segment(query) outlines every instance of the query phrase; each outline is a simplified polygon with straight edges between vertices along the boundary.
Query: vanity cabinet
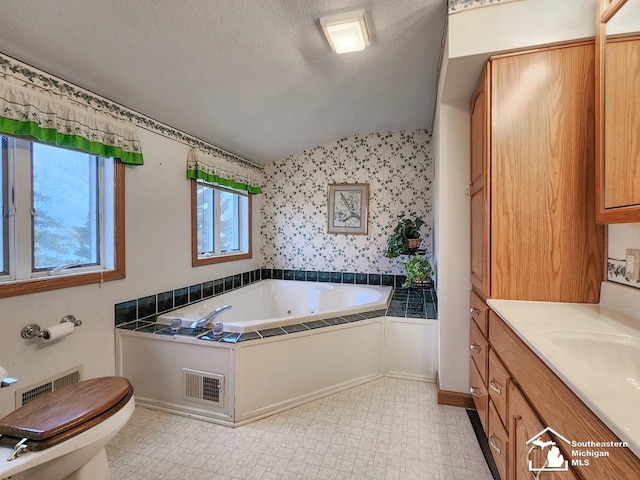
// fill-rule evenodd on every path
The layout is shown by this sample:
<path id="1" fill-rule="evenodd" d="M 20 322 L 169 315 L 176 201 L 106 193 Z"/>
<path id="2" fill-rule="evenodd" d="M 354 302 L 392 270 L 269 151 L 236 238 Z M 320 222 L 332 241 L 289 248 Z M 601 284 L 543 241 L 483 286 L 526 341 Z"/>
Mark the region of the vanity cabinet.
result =
<path id="1" fill-rule="evenodd" d="M 503 480 L 534 479 L 534 475 L 529 470 L 528 460 L 532 460 L 534 466 L 544 464 L 544 458 L 539 457 L 540 452 L 528 452 L 532 445 L 526 443 L 548 426 L 568 440 L 602 442 L 621 441 L 571 390 L 491 309 L 489 313 L 488 337 L 490 353 L 489 358 L 489 382 L 492 378 L 492 372 L 497 372 L 496 381 L 506 377 L 506 391 L 503 410 L 492 403 L 497 396 L 490 394 L 488 437 L 495 436 L 494 443 L 500 452 L 490 443 L 493 456 Z M 552 432 L 546 432 L 539 437 L 544 441 L 554 440 L 567 463 L 568 470 L 563 472 L 553 472 L 554 478 L 576 480 L 628 479 L 637 478 L 640 468 L 640 460 L 628 448 L 607 448 L 610 457 L 590 460 L 589 465 L 572 465 L 572 460 L 584 460 L 583 457 L 572 457 L 572 447 Z M 506 469 L 501 469 L 499 464 L 506 462 Z M 492 362 L 498 362 L 495 369 Z M 507 452 L 505 457 L 503 446 Z"/>
<path id="2" fill-rule="evenodd" d="M 471 213 L 471 280 L 474 290 L 481 299 L 490 298 L 591 303 L 598 303 L 600 282 L 604 277 L 604 229 L 595 221 L 594 98 L 594 43 L 587 42 L 492 57 L 480 79 L 471 103 L 471 181 L 468 191 Z"/>
<path id="3" fill-rule="evenodd" d="M 635 478 L 640 470 L 640 461 L 630 450 L 623 448 L 609 449 L 610 457 L 606 459 L 590 459 L 590 464 L 585 466 L 583 457 L 572 457 L 572 447 L 556 434 L 570 440 L 602 442 L 619 441 L 615 434 L 595 415 L 493 311 L 488 310 L 488 375 L 483 379 L 476 364 L 477 358 L 470 358 L 470 389 L 498 472 L 502 480 L 534 480 L 537 473 L 530 471 L 530 467 L 539 468 L 544 465 L 548 449 L 534 448 L 530 441 L 536 437 L 545 442 L 553 441 L 566 461 L 566 471 L 553 471 L 553 477 L 562 480 L 590 480 Z M 479 331 L 474 319 L 470 323 L 472 329 Z M 546 430 L 548 426 L 555 431 Z"/>
<path id="4" fill-rule="evenodd" d="M 478 295 L 472 292 L 470 302 L 470 377 L 470 391 L 484 431 L 488 431 L 489 399 L 489 394 L 487 388 L 489 346 L 487 338 L 488 312 L 488 307 L 484 301 L 482 301 Z"/>

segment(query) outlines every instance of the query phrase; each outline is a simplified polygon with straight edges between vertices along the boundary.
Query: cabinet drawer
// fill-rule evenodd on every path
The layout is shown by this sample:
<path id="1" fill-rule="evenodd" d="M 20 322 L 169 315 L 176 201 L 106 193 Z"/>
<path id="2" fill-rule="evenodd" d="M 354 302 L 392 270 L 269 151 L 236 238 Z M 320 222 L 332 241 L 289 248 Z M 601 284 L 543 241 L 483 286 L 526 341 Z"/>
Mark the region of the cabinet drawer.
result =
<path id="1" fill-rule="evenodd" d="M 488 383 L 488 390 L 490 397 L 493 402 L 503 424 L 506 424 L 507 416 L 507 399 L 508 385 L 510 380 L 510 376 L 507 370 L 492 348 L 489 352 Z"/>
<path id="2" fill-rule="evenodd" d="M 488 333 L 488 307 L 484 301 L 474 292 L 472 290 L 470 298 L 470 315 L 473 320 L 477 325 L 484 336 L 486 337 Z"/>
<path id="3" fill-rule="evenodd" d="M 487 379 L 488 361 L 488 356 L 489 344 L 475 322 L 470 322 L 470 354 L 479 372 L 484 383 L 486 384 Z"/>
<path id="4" fill-rule="evenodd" d="M 508 441 L 508 434 L 499 417 L 496 408 L 491 399 L 489 401 L 489 420 L 488 439 L 489 445 L 501 479 L 506 480 L 507 478 L 507 463 Z"/>
<path id="5" fill-rule="evenodd" d="M 484 381 L 480 375 L 473 360 L 470 360 L 470 392 L 473 398 L 474 403 L 482 425 L 484 432 L 488 432 L 488 409 L 489 395 Z"/>

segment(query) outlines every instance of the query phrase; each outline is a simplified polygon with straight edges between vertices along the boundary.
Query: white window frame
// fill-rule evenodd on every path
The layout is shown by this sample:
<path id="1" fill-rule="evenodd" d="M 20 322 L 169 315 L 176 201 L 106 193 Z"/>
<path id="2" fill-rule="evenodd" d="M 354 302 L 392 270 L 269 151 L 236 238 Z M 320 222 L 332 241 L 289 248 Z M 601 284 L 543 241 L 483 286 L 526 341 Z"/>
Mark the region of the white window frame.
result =
<path id="1" fill-rule="evenodd" d="M 125 277 L 124 251 L 124 168 L 118 160 L 97 158 L 96 179 L 100 192 L 95 209 L 99 219 L 97 228 L 100 236 L 96 243 L 100 250 L 98 263 L 84 266 L 58 265 L 47 268 L 35 268 L 33 223 L 35 214 L 33 200 L 32 142 L 28 140 L 2 135 L 8 139 L 5 192 L 3 216 L 8 219 L 5 239 L 8 247 L 6 272 L 0 272 L 0 298 L 3 297 L 118 279 Z"/>
<path id="2" fill-rule="evenodd" d="M 192 180 L 192 200 L 191 204 L 192 230 L 192 267 L 252 258 L 252 231 L 251 227 L 252 205 L 251 194 L 195 180 Z M 219 234 L 221 230 L 220 192 L 227 192 L 239 196 L 238 212 L 239 250 L 221 252 L 221 244 Z M 204 253 L 198 252 L 198 220 L 197 216 L 199 199 L 197 194 L 198 186 L 212 189 L 214 193 L 214 213 L 213 230 L 210 234 L 214 236 L 213 244 L 215 248 L 210 252 Z"/>

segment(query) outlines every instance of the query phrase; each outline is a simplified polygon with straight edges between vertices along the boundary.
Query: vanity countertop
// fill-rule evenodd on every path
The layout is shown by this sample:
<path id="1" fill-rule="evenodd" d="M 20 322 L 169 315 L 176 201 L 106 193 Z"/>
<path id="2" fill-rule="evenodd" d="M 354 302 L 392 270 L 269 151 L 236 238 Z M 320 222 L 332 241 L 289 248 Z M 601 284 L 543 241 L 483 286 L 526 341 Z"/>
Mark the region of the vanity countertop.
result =
<path id="1" fill-rule="evenodd" d="M 640 414 L 638 410 L 640 403 L 640 320 L 597 304 L 579 304 L 489 299 L 487 303 L 511 328 L 567 385 L 622 441 L 628 442 L 630 450 L 640 457 Z"/>

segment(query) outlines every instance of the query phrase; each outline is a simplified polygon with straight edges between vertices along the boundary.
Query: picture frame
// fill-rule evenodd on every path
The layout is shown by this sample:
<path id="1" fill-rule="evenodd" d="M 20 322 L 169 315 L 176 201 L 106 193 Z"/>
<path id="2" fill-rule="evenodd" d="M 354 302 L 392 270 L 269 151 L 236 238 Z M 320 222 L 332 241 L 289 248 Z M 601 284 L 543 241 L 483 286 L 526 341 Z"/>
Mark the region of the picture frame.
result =
<path id="1" fill-rule="evenodd" d="M 327 232 L 330 234 L 343 234 L 368 235 L 368 216 L 369 184 L 351 184 L 341 183 L 341 184 L 328 184 L 328 227 Z"/>

